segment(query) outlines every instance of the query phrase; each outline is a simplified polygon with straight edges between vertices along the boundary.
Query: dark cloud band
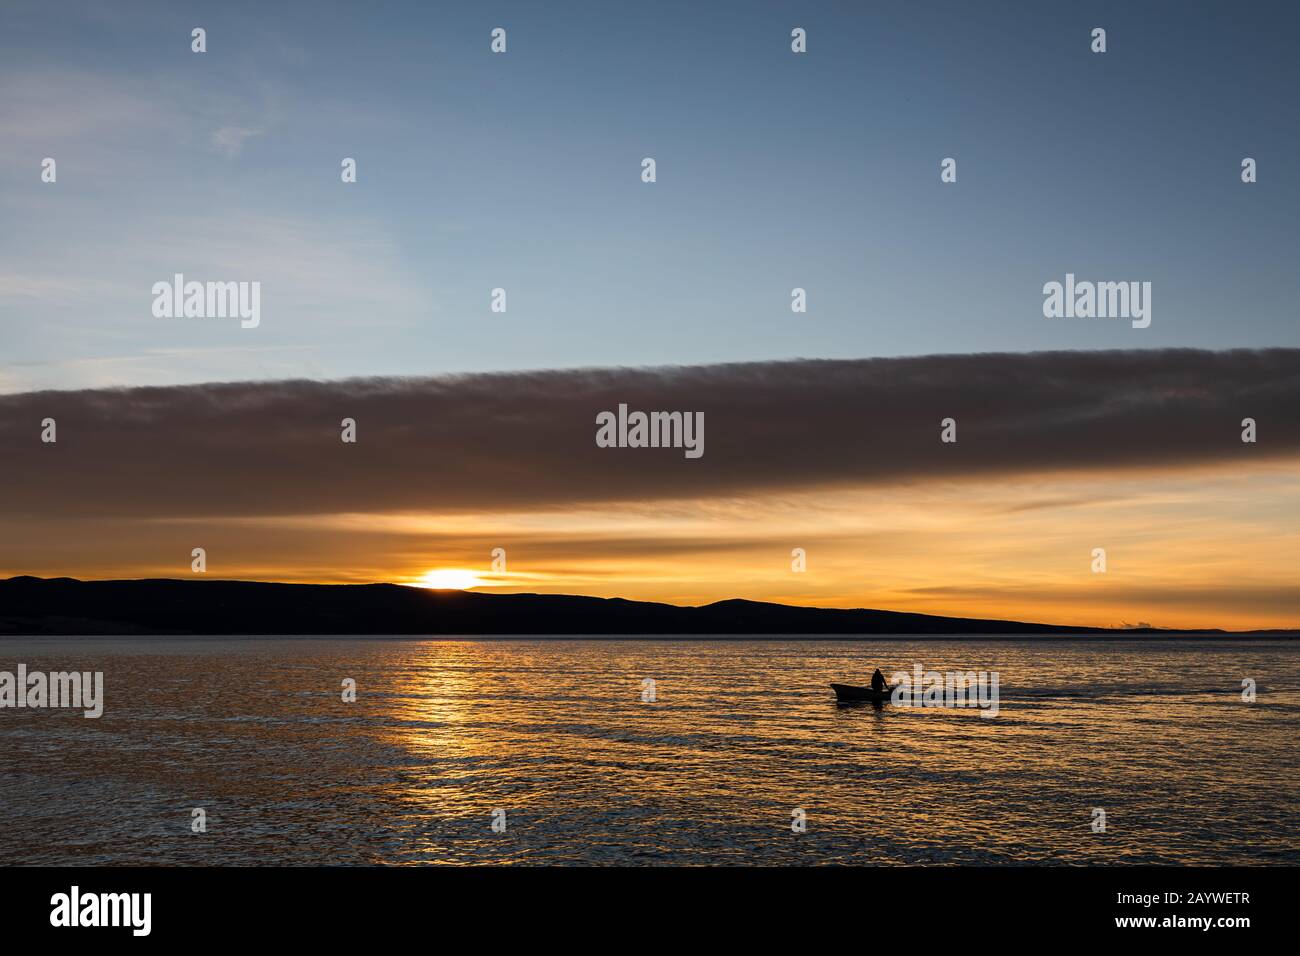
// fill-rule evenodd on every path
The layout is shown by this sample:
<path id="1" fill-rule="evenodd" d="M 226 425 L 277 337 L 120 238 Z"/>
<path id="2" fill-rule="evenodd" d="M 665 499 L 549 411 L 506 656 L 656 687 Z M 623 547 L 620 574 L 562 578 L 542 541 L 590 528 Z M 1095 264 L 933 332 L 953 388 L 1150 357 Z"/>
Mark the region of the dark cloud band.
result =
<path id="1" fill-rule="evenodd" d="M 263 515 L 417 510 L 520 509 L 638 500 L 703 497 L 808 488 L 1066 470 L 1116 470 L 1251 462 L 1300 454 L 1300 349 L 1213 351 L 1181 350 L 993 354 L 840 361 L 813 360 L 648 369 L 567 370 L 435 378 L 216 384 L 165 388 L 31 393 L 0 397 L 0 510 L 12 514 L 67 516 Z M 622 403 L 636 409 L 702 412 L 707 423 L 706 452 L 694 460 L 671 448 L 601 448 L 596 446 L 597 415 Z M 358 443 L 340 442 L 341 419 L 356 419 Z M 1258 443 L 1241 442 L 1241 420 L 1258 421 Z M 957 420 L 957 443 L 939 441 L 943 418 Z M 41 443 L 41 421 L 57 420 L 57 444 Z"/>

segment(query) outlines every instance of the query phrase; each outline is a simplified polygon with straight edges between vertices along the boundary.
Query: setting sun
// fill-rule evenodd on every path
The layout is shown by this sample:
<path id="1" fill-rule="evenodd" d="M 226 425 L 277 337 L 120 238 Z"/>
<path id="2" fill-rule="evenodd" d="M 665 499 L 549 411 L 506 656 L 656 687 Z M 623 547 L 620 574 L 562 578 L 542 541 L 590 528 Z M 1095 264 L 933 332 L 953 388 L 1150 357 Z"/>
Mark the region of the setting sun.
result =
<path id="1" fill-rule="evenodd" d="M 417 582 L 418 586 L 433 589 L 467 589 L 479 586 L 484 583 L 475 572 L 462 569 L 434 569 L 425 573 Z"/>

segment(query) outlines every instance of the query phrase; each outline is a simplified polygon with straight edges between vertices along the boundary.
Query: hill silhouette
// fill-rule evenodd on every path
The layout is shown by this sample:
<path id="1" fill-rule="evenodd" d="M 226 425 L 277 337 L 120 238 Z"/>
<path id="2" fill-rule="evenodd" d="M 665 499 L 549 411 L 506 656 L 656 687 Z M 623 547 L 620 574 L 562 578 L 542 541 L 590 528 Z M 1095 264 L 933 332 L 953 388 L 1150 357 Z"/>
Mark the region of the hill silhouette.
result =
<path id="1" fill-rule="evenodd" d="M 392 584 L 326 585 L 164 579 L 97 581 L 23 576 L 0 581 L 0 635 L 651 635 L 690 636 L 695 635 L 1080 634 L 1131 636 L 1159 633 L 1156 629 L 1115 630 L 1011 621 L 947 617 L 879 610 L 812 608 L 735 599 L 694 607 L 608 598 L 544 594 L 500 594 L 465 591 L 438 591 Z"/>

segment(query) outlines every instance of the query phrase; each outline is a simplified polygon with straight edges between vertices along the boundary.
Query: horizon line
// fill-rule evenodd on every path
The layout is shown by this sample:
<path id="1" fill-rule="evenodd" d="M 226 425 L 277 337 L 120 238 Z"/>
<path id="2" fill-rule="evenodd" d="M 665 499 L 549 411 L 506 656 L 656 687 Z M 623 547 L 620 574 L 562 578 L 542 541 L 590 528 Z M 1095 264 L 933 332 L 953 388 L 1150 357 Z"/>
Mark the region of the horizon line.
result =
<path id="1" fill-rule="evenodd" d="M 481 586 L 436 588 L 413 583 L 388 581 L 350 582 L 298 582 L 256 579 L 147 577 L 137 578 L 79 578 L 68 576 L 45 577 L 29 574 L 18 574 L 0 579 L 0 585 L 17 581 L 64 582 L 83 584 L 163 583 L 188 585 L 197 584 L 257 585 L 286 588 L 340 588 L 395 587 L 446 594 L 478 594 L 490 597 L 529 597 L 610 601 L 693 610 L 734 603 L 740 603 L 795 610 L 857 612 L 897 615 L 917 618 L 988 623 L 1003 623 L 1020 626 L 1039 626 L 1056 629 L 1076 629 L 1082 633 L 1102 631 L 1120 634 L 1209 634 L 1240 635 L 1263 634 L 1300 634 L 1300 626 L 1233 630 L 1214 626 L 1182 627 L 1107 625 L 1080 625 L 945 613 L 941 614 L 860 606 L 847 607 L 793 604 L 737 596 L 695 605 L 613 596 L 532 591 L 501 591 L 492 586 Z"/>

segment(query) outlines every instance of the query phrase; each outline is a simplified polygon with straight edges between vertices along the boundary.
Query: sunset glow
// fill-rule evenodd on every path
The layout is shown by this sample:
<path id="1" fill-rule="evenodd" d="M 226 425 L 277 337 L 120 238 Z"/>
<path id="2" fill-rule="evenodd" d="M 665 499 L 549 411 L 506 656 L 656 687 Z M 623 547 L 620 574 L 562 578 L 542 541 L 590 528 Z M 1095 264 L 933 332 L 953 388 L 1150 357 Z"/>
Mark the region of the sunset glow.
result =
<path id="1" fill-rule="evenodd" d="M 417 581 L 420 587 L 435 589 L 446 589 L 465 590 L 479 586 L 484 583 L 474 572 L 467 570 L 450 568 L 429 570 Z"/>
<path id="2" fill-rule="evenodd" d="M 1218 469 L 974 480 L 702 499 L 596 505 L 563 509 L 179 519 L 130 526 L 122 521 L 36 518 L 11 519 L 12 536 L 0 543 L 0 573 L 105 578 L 175 576 L 176 567 L 158 559 L 178 533 L 201 539 L 222 557 L 221 574 L 232 578 L 309 583 L 397 582 L 425 588 L 580 594 L 696 605 L 737 597 L 809 606 L 859 607 L 1112 627 L 1143 620 L 1162 627 L 1287 628 L 1300 619 L 1300 597 L 1292 580 L 1300 543 L 1300 482 L 1291 461 L 1226 472 Z M 1106 546 L 1111 564 L 1106 575 L 1091 572 L 1091 548 Z M 492 551 L 501 546 L 508 555 L 509 572 L 492 570 Z M 806 549 L 806 571 L 793 572 L 791 550 Z"/>

